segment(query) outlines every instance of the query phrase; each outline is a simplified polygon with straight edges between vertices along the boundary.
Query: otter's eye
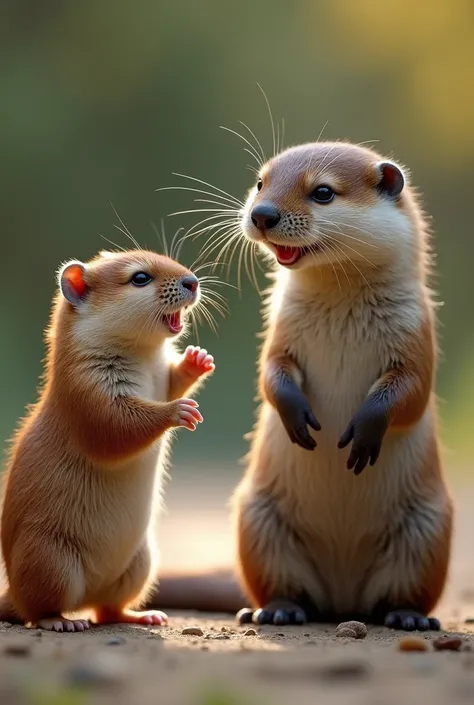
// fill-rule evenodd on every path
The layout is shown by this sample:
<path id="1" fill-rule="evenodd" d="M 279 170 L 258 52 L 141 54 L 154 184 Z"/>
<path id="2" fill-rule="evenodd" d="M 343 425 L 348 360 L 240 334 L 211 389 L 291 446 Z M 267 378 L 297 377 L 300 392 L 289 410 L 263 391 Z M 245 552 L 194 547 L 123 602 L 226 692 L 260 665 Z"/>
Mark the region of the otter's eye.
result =
<path id="1" fill-rule="evenodd" d="M 333 191 L 330 187 L 326 186 L 318 186 L 310 195 L 311 199 L 319 203 L 323 203 L 325 204 L 330 203 L 334 199 L 335 195 Z"/>
<path id="2" fill-rule="evenodd" d="M 257 182 L 257 191 L 260 191 L 263 185 L 262 179 L 259 179 Z"/>
<path id="3" fill-rule="evenodd" d="M 152 277 L 144 272 L 136 272 L 131 278 L 131 282 L 134 286 L 141 287 L 146 285 L 152 281 Z"/>

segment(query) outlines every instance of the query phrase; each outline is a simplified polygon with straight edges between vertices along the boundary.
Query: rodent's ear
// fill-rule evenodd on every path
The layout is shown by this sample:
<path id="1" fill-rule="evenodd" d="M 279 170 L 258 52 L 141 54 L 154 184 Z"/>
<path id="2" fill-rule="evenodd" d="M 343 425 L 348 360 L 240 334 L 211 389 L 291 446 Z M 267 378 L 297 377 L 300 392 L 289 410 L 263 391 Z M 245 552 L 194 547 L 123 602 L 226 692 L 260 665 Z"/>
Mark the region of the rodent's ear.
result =
<path id="1" fill-rule="evenodd" d="M 82 262 L 73 260 L 67 263 L 62 267 L 59 273 L 59 285 L 62 293 L 66 300 L 74 306 L 78 306 L 86 297 L 88 290 L 88 286 L 85 279 L 86 271 L 86 267 Z"/>
<path id="2" fill-rule="evenodd" d="M 397 200 L 400 196 L 405 184 L 405 177 L 399 166 L 392 162 L 385 161 L 378 164 L 379 180 L 377 184 L 377 189 L 379 193 L 393 200 Z"/>

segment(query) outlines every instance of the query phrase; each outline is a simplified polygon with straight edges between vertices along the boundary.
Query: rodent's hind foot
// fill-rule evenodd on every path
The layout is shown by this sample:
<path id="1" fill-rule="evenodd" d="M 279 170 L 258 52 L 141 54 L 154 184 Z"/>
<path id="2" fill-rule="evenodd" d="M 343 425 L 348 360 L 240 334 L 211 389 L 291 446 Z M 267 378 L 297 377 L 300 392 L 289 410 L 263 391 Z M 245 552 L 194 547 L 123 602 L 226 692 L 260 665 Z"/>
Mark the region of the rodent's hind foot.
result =
<path id="1" fill-rule="evenodd" d="M 42 619 L 36 622 L 37 628 L 49 631 L 62 632 L 82 632 L 89 629 L 90 626 L 88 620 L 82 619 L 68 620 L 60 615 Z"/>
<path id="2" fill-rule="evenodd" d="M 239 611 L 236 616 L 237 622 L 242 625 L 252 623 L 262 625 L 276 625 L 280 626 L 291 625 L 303 625 L 307 620 L 305 612 L 296 604 L 287 600 L 276 600 L 269 603 L 263 607 L 255 610 L 251 608 L 244 608 Z"/>
<path id="3" fill-rule="evenodd" d="M 393 629 L 409 631 L 426 631 L 430 630 L 435 631 L 439 631 L 441 627 L 439 620 L 435 618 L 429 618 L 415 611 L 399 609 L 389 612 L 386 616 L 384 622 L 384 626 Z"/>
<path id="4" fill-rule="evenodd" d="M 96 624 L 133 624 L 149 626 L 166 626 L 168 622 L 168 616 L 163 612 L 158 610 L 144 611 L 135 611 L 130 609 L 112 608 L 102 608 L 96 611 Z"/>

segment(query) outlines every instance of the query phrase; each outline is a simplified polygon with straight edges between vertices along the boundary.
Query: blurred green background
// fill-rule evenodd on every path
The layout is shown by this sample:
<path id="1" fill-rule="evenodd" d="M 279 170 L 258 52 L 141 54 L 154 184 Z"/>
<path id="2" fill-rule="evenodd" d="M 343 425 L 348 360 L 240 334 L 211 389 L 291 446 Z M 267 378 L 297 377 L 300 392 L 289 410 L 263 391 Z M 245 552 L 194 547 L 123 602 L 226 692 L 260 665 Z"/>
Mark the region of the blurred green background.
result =
<path id="1" fill-rule="evenodd" d="M 374 1 L 265 0 L 225 3 L 212 0 L 169 2 L 152 0 L 114 1 L 4 0 L 0 5 L 0 122 L 2 246 L 0 380 L 0 438 L 7 440 L 26 404 L 34 401 L 43 353 L 43 329 L 47 322 L 57 266 L 68 257 L 89 258 L 108 245 L 99 234 L 127 247 L 127 239 L 113 227 L 118 222 L 110 202 L 142 246 L 161 247 L 154 228 L 172 211 L 195 207 L 191 192 L 155 191 L 158 187 L 186 184 L 171 174 L 177 171 L 209 181 L 241 199 L 254 181 L 244 143 L 218 126 L 240 129 L 239 119 L 250 126 L 270 153 L 272 140 L 268 112 L 257 82 L 263 86 L 276 118 L 286 120 L 286 145 L 316 139 L 325 124 L 324 139 L 377 140 L 375 148 L 407 165 L 433 219 L 438 275 L 436 286 L 442 301 L 440 334 L 444 355 L 439 374 L 443 436 L 452 473 L 470 466 L 474 457 L 474 340 L 472 302 L 474 298 L 472 213 L 474 177 L 474 3 L 470 0 L 382 3 Z M 242 293 L 223 288 L 231 313 L 219 322 L 218 336 L 204 326 L 199 341 L 216 356 L 217 370 L 199 399 L 205 422 L 195 434 L 181 432 L 173 454 L 179 466 L 234 468 L 247 446 L 242 436 L 253 426 L 256 336 L 260 326 L 259 295 L 245 276 Z M 177 228 L 195 223 L 197 214 L 164 219 L 169 239 Z M 190 265 L 201 241 L 183 249 L 182 260 Z"/>

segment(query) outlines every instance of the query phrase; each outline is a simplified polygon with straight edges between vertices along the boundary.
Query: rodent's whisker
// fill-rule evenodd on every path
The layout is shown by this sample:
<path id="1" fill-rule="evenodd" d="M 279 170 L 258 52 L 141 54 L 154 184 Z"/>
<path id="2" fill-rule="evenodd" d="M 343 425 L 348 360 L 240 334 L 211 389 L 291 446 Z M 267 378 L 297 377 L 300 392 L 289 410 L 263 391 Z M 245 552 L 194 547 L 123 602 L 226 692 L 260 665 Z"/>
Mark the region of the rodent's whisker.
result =
<path id="1" fill-rule="evenodd" d="M 222 225 L 231 225 L 237 222 L 235 217 L 222 217 L 222 214 L 215 214 L 215 215 L 206 217 L 193 225 L 188 229 L 183 237 L 187 240 L 190 236 L 194 239 L 204 232 L 214 230 Z M 209 224 L 201 228 L 205 222 Z M 210 221 L 214 221 L 218 221 L 213 223 Z"/>
<path id="2" fill-rule="evenodd" d="M 196 263 L 200 263 L 201 259 L 210 255 L 219 247 L 224 243 L 224 248 L 226 241 L 230 241 L 230 240 L 237 230 L 237 225 L 229 228 L 228 224 L 220 227 L 212 233 L 212 238 L 210 237 L 205 245 L 200 251 L 196 259 Z M 218 257 L 210 271 L 213 272 L 218 261 Z M 223 250 L 219 253 L 222 254 Z"/>
<path id="3" fill-rule="evenodd" d="M 180 232 L 184 230 L 184 227 L 180 227 L 175 233 L 172 240 L 170 248 L 170 255 L 172 259 L 178 260 L 180 255 L 181 250 L 184 243 L 184 239 L 178 240 Z"/>
<path id="4" fill-rule="evenodd" d="M 316 140 L 317 144 L 319 142 L 329 122 L 329 118 L 324 124 Z"/>
<path id="5" fill-rule="evenodd" d="M 226 198 L 216 193 L 205 191 L 201 189 L 194 188 L 182 186 L 169 186 L 167 187 L 161 187 L 155 190 L 155 192 L 159 191 L 176 190 L 180 190 L 192 192 L 210 196 L 221 199 L 223 201 L 222 205 L 225 206 L 229 203 L 234 206 L 237 205 L 242 208 L 245 205 L 237 199 Z"/>
<path id="6" fill-rule="evenodd" d="M 183 178 L 189 179 L 196 182 L 203 184 L 205 186 L 221 193 L 227 198 L 234 202 L 234 203 L 240 207 L 243 207 L 244 205 L 241 201 L 225 191 L 201 179 L 194 177 L 174 172 L 173 175 Z"/>
<path id="7" fill-rule="evenodd" d="M 151 223 L 153 229 L 154 229 L 155 233 L 159 239 L 161 238 L 163 248 L 165 256 L 169 256 L 169 250 L 164 227 L 164 222 L 162 218 L 161 220 L 161 224 L 162 228 L 160 233 L 158 229 L 154 223 Z"/>
<path id="8" fill-rule="evenodd" d="M 229 309 L 227 303 L 224 298 L 223 303 L 217 299 L 217 301 L 213 299 L 209 292 L 204 292 L 202 295 L 202 300 L 209 305 L 215 308 L 223 318 L 227 314 L 225 313 L 229 313 Z"/>
<path id="9" fill-rule="evenodd" d="M 205 307 L 204 302 L 200 302 L 196 305 L 192 311 L 194 315 L 196 315 L 201 320 L 205 320 L 209 325 L 212 331 L 217 335 L 217 326 L 216 322 L 210 311 Z"/>
<path id="10" fill-rule="evenodd" d="M 198 208 L 196 209 L 188 209 L 186 210 L 173 212 L 168 214 L 169 218 L 170 217 L 181 215 L 196 213 L 200 213 L 211 212 L 223 214 L 232 213 L 237 213 L 240 211 L 228 209 L 208 208 Z"/>
<path id="11" fill-rule="evenodd" d="M 227 242 L 219 253 L 216 259 L 216 263 L 218 263 L 222 255 L 225 251 L 225 247 L 228 246 L 234 237 L 240 237 L 240 228 L 238 224 L 234 224 L 228 231 L 226 226 L 222 226 L 216 233 L 213 233 L 213 239 L 204 246 L 201 251 L 197 261 L 204 256 L 208 256 L 216 250 L 221 244 L 227 240 Z M 225 232 L 215 237 L 220 230 L 225 228 Z"/>
<path id="12" fill-rule="evenodd" d="M 122 227 L 115 225 L 113 226 L 121 232 L 128 238 L 129 238 L 132 243 L 136 249 L 141 249 L 139 244 L 125 224 L 123 220 L 119 215 L 114 205 L 110 202 L 112 208 Z"/>
<path id="13" fill-rule="evenodd" d="M 211 243 L 206 249 L 208 254 L 212 252 L 224 242 L 216 257 L 215 266 L 211 271 L 215 271 L 216 266 L 223 265 L 222 259 L 234 242 L 238 244 L 241 237 L 241 233 L 237 226 L 234 226 L 234 230 L 227 233 L 225 233 L 218 238 L 215 243 Z M 231 261 L 234 253 L 234 249 L 232 252 Z"/>
<path id="14" fill-rule="evenodd" d="M 257 152 L 255 147 L 249 142 L 250 141 L 238 132 L 230 128 L 221 125 L 220 128 L 231 133 L 235 135 L 245 142 L 250 148 L 250 150 L 246 148 L 244 150 L 252 156 L 256 161 L 260 169 L 263 165 L 261 157 Z"/>
<path id="15" fill-rule="evenodd" d="M 366 284 L 369 290 L 373 291 L 373 288 L 363 273 L 351 257 L 347 255 L 339 245 L 333 240 L 329 244 L 332 248 L 336 248 L 346 259 L 357 271 Z"/>
<path id="16" fill-rule="evenodd" d="M 272 130 L 273 148 L 272 157 L 276 155 L 276 147 L 277 147 L 276 143 L 275 126 L 273 118 L 272 112 L 269 101 L 266 94 L 261 85 L 257 81 L 257 85 L 262 93 L 266 103 L 269 114 L 271 125 Z"/>
<path id="17" fill-rule="evenodd" d="M 214 201 L 209 199 L 195 198 L 194 201 L 196 203 L 200 202 L 205 203 L 213 204 L 222 206 L 223 204 L 218 201 Z M 227 205 L 224 210 L 226 211 L 224 212 L 241 213 L 243 209 L 238 209 L 230 208 Z"/>
<path id="18" fill-rule="evenodd" d="M 265 163 L 267 160 L 264 150 L 261 143 L 260 142 L 257 137 L 247 124 L 240 120 L 239 121 L 239 122 L 251 135 L 254 139 L 258 147 L 262 159 L 262 163 Z"/>
<path id="19" fill-rule="evenodd" d="M 321 250 L 325 256 L 328 262 L 331 266 L 338 284 L 339 291 L 341 292 L 342 290 L 341 284 L 338 276 L 337 271 L 327 252 L 328 252 L 326 247 L 321 247 Z M 338 259 L 336 255 L 335 255 L 337 260 Z M 339 259 L 338 262 L 340 264 Z"/>
<path id="20" fill-rule="evenodd" d="M 359 257 L 363 259 L 373 268 L 377 268 L 375 264 L 372 262 L 365 256 L 356 249 L 345 242 L 338 241 L 337 238 L 331 237 L 331 242 L 338 244 L 340 251 L 344 253 L 344 247 L 346 247 L 353 252 Z M 332 231 L 334 234 L 338 235 L 339 233 Z M 327 232 L 331 232 L 330 230 L 326 229 Z M 364 242 L 359 240 L 358 240 L 358 242 Z"/>
<path id="21" fill-rule="evenodd" d="M 119 250 L 126 252 L 126 248 L 124 248 L 108 238 L 101 234 L 98 235 L 110 244 L 117 248 Z"/>

